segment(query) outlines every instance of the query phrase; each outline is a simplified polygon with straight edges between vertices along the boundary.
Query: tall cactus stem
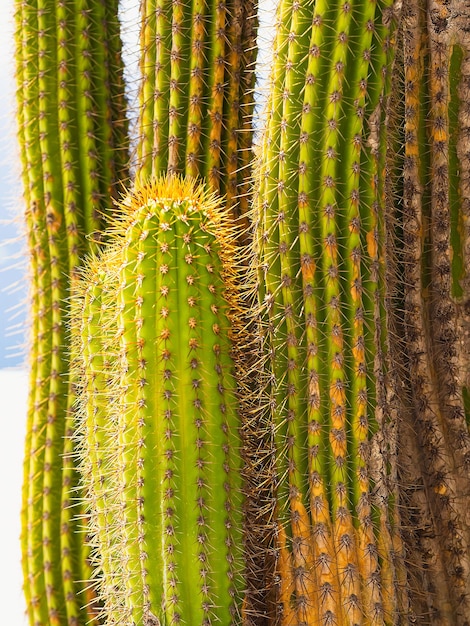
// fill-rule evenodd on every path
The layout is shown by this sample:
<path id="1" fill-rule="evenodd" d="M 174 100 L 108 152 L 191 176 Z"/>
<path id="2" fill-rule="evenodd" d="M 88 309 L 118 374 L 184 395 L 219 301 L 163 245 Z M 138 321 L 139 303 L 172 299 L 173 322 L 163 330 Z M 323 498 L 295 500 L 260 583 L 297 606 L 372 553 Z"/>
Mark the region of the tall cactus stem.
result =
<path id="1" fill-rule="evenodd" d="M 377 535 L 383 532 L 385 545 L 390 545 L 389 527 L 380 524 L 381 515 L 390 518 L 390 493 L 385 496 L 386 505 L 376 513 L 372 503 L 373 484 L 368 451 L 377 429 L 374 418 L 376 391 L 371 381 L 385 364 L 378 362 L 368 327 L 374 324 L 380 249 L 375 201 L 375 159 L 368 144 L 374 112 L 382 117 L 386 85 L 381 72 L 368 90 L 368 79 L 383 59 L 383 51 L 377 52 L 394 24 L 378 25 L 384 11 L 375 2 L 283 3 L 279 7 L 276 46 L 264 142 L 257 179 L 259 297 L 265 318 L 264 339 L 276 452 L 276 523 L 284 528 L 285 545 L 276 544 L 280 580 L 278 623 L 288 623 L 293 609 L 299 623 L 389 624 L 397 607 L 396 597 L 384 607 L 380 575 L 390 578 L 386 565 L 381 571 Z M 291 572 L 280 571 L 291 560 Z M 379 133 L 376 137 L 383 149 L 385 145 Z M 287 606 L 287 589 L 292 590 Z"/>
<path id="2" fill-rule="evenodd" d="M 89 245 L 84 238 L 87 226 L 96 231 L 105 211 L 106 193 L 116 177 L 113 173 L 100 174 L 100 169 L 112 161 L 103 146 L 116 137 L 108 110 L 104 111 L 108 83 L 123 69 L 116 60 L 108 65 L 98 49 L 109 38 L 111 29 L 100 7 L 79 1 L 17 0 L 16 47 L 20 149 L 23 171 L 32 278 L 31 283 L 31 368 L 28 431 L 25 453 L 22 528 L 23 563 L 30 624 L 81 624 L 94 617 L 92 588 L 89 593 L 81 582 L 92 577 L 85 536 L 79 534 L 82 524 L 76 491 L 78 477 L 73 458 L 72 413 L 74 390 L 69 374 L 69 353 L 65 325 L 79 257 Z M 104 129 L 97 144 L 93 144 L 95 129 L 89 123 L 98 124 L 101 115 Z M 109 81 L 90 58 L 107 68 Z M 95 102 L 100 102 L 101 112 L 97 112 Z M 89 198 L 93 208 L 84 206 Z"/>

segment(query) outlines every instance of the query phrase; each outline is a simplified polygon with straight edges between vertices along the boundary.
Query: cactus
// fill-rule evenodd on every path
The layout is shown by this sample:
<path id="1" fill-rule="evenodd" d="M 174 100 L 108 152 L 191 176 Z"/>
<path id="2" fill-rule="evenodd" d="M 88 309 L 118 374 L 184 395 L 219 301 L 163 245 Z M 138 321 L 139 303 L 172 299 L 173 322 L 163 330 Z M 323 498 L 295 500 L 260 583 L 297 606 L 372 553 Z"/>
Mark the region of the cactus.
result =
<path id="1" fill-rule="evenodd" d="M 92 5 L 86 1 L 19 0 L 16 4 L 16 55 L 20 141 L 31 264 L 31 375 L 23 490 L 22 541 L 25 592 L 31 624 L 84 624 L 95 615 L 93 594 L 83 582 L 91 578 L 87 547 L 82 532 L 83 522 L 78 519 L 79 508 L 74 505 L 78 475 L 72 460 L 72 408 L 74 393 L 68 370 L 69 349 L 65 335 L 67 307 L 80 257 L 90 246 L 84 235 L 96 238 L 116 179 L 124 175 L 125 151 L 115 151 L 116 145 L 125 146 L 125 111 L 115 112 L 108 102 L 116 96 L 116 85 L 120 85 L 119 37 L 115 3 Z"/>
<path id="2" fill-rule="evenodd" d="M 80 325 L 74 332 L 81 356 L 81 444 L 96 546 L 97 564 L 104 574 L 100 592 L 105 606 L 106 623 L 133 624 L 183 623 L 190 624 L 239 624 L 241 592 L 244 588 L 241 523 L 241 438 L 231 340 L 237 330 L 232 318 L 237 308 L 233 232 L 227 212 L 216 198 L 194 183 L 171 176 L 137 188 L 121 202 L 120 218 L 111 232 L 111 248 L 88 263 L 81 280 L 81 297 L 73 324 Z"/>
<path id="3" fill-rule="evenodd" d="M 88 523 L 81 519 L 72 439 L 73 429 L 74 380 L 69 375 L 69 347 L 65 329 L 78 269 L 85 253 L 106 237 L 105 225 L 116 182 L 126 177 L 127 145 L 117 3 L 86 0 L 17 0 L 17 65 L 19 130 L 30 247 L 32 279 L 31 387 L 24 471 L 22 538 L 25 587 L 30 623 L 80 623 L 94 617 L 93 574 L 89 564 L 89 552 L 83 533 Z M 165 115 L 171 122 L 172 147 L 168 152 L 168 170 L 179 168 L 177 145 L 187 143 L 202 169 L 191 167 L 191 173 L 208 174 L 214 188 L 231 196 L 233 206 L 240 182 L 239 131 L 244 126 L 243 144 L 249 154 L 251 142 L 250 117 L 252 98 L 245 89 L 246 117 L 239 107 L 241 82 L 246 88 L 254 68 L 248 68 L 256 48 L 245 54 L 241 49 L 242 38 L 250 36 L 244 15 L 254 11 L 238 1 L 227 7 L 221 2 L 209 7 L 202 2 L 194 8 L 194 16 L 181 5 L 160 4 L 156 9 L 144 4 L 143 54 L 149 55 L 145 36 L 159 53 L 169 58 L 172 47 L 171 73 L 162 80 L 176 81 Z M 160 22 L 172 12 L 173 41 L 159 39 L 158 31 L 148 30 L 147 18 Z M 191 107 L 184 82 L 189 76 L 189 67 L 175 52 L 190 45 L 195 53 L 191 68 Z M 160 81 L 163 75 L 158 59 L 156 65 L 144 64 L 144 90 L 153 71 Z M 157 108 L 155 119 L 150 122 L 151 129 L 163 126 Z M 237 71 L 227 72 L 227 60 L 237 65 Z M 204 165 L 198 151 L 200 142 L 208 164 Z M 189 132 L 188 117 L 192 129 L 199 125 L 199 135 Z M 219 183 L 220 175 L 226 180 L 222 189 Z M 211 20 L 208 11 L 213 11 L 217 19 Z M 191 23 L 192 34 L 185 28 Z M 159 43 L 151 42 L 155 35 Z"/>
<path id="4" fill-rule="evenodd" d="M 274 475 L 274 543 L 276 562 L 273 576 L 276 586 L 272 622 L 282 624 L 392 624 L 406 608 L 401 540 L 396 528 L 397 516 L 387 474 L 394 471 L 392 442 L 382 441 L 385 432 L 393 430 L 385 408 L 386 340 L 382 329 L 384 233 L 381 218 L 384 188 L 385 139 L 384 114 L 390 88 L 390 67 L 393 60 L 393 5 L 388 2 L 361 2 L 285 1 L 279 5 L 274 58 L 262 153 L 258 167 L 256 204 L 258 219 L 255 245 L 259 272 L 259 298 L 264 324 L 264 349 L 275 452 Z"/>
<path id="5" fill-rule="evenodd" d="M 412 1 L 405 6 L 400 37 L 403 68 L 393 79 L 404 96 L 393 103 L 396 110 L 389 128 L 403 147 L 399 153 L 395 149 L 389 158 L 388 171 L 396 173 L 389 184 L 400 194 L 401 202 L 396 202 L 390 193 L 387 208 L 391 246 L 395 251 L 396 258 L 387 283 L 391 296 L 390 320 L 393 326 L 398 389 L 396 406 L 402 415 L 399 434 L 400 500 L 409 566 L 411 605 L 417 621 L 423 624 L 462 625 L 468 622 L 470 581 L 469 560 L 470 536 L 467 523 L 469 446 L 468 417 L 469 346 L 468 341 L 469 234 L 468 227 L 469 169 L 467 140 L 469 124 L 468 89 L 470 84 L 469 73 L 468 10 L 456 3 L 432 2 L 428 4 Z"/>
<path id="6" fill-rule="evenodd" d="M 256 47 L 250 44 L 256 35 L 254 1 L 229 0 L 230 2 L 199 0 L 186 7 L 183 3 L 160 0 L 156 2 L 142 2 L 141 61 L 142 84 L 140 93 L 139 134 L 137 149 L 137 177 L 146 180 L 166 172 L 198 177 L 207 181 L 210 189 L 224 196 L 235 217 L 248 211 L 246 181 L 250 176 L 254 67 Z"/>
<path id="7" fill-rule="evenodd" d="M 100 623 L 150 626 L 169 624 L 384 626 L 399 623 L 466 626 L 470 585 L 468 510 L 470 442 L 469 290 L 469 71 L 468 10 L 459 0 L 406 0 L 399 30 L 394 27 L 400 3 L 389 0 L 280 0 L 270 94 L 261 155 L 255 166 L 253 266 L 247 268 L 247 250 L 235 254 L 236 244 L 248 240 L 256 18 L 254 1 L 146 0 L 142 3 L 141 75 L 135 188 L 110 215 L 117 180 L 126 178 L 127 134 L 116 0 L 16 0 L 18 117 L 31 274 L 31 374 L 23 490 L 22 545 L 27 610 L 31 626 Z M 65 327 L 70 318 L 75 339 L 72 348 Z M 79 385 L 78 433 L 73 411 Z M 240 297 L 240 266 L 246 291 Z"/>

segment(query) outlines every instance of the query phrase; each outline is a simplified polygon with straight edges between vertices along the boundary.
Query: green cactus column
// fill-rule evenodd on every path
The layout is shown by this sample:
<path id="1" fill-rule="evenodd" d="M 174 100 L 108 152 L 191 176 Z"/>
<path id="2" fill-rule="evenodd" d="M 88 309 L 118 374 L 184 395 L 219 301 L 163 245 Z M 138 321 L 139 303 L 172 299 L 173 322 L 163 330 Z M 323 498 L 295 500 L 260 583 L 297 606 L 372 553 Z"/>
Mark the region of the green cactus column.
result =
<path id="1" fill-rule="evenodd" d="M 264 345 L 275 453 L 275 553 L 277 559 L 273 579 L 278 587 L 271 623 L 364 625 L 392 624 L 406 608 L 399 587 L 406 585 L 399 559 L 403 557 L 388 474 L 394 467 L 392 452 L 383 441 L 389 417 L 385 408 L 386 342 L 383 335 L 384 245 L 383 208 L 385 148 L 384 128 L 385 106 L 390 90 L 390 71 L 393 60 L 393 5 L 388 2 L 284 1 L 279 5 L 274 58 L 262 153 L 258 167 L 256 209 L 258 218 L 256 249 L 259 278 L 259 297 L 264 323 Z"/>
<path id="2" fill-rule="evenodd" d="M 227 205 L 233 209 L 235 216 L 248 211 L 247 184 L 251 174 L 251 154 L 254 64 L 256 57 L 256 47 L 253 43 L 256 27 L 254 2 L 202 0 L 188 4 L 160 0 L 156 2 L 142 2 L 141 60 L 142 85 L 140 95 L 139 132 L 137 151 L 137 178 L 144 180 L 170 172 L 207 180 L 211 189 L 226 197 Z"/>
<path id="3" fill-rule="evenodd" d="M 84 624 L 94 617 L 94 590 L 87 581 L 92 578 L 84 532 L 85 521 L 79 519 L 81 510 L 71 436 L 73 432 L 72 408 L 74 392 L 68 364 L 70 348 L 67 344 L 66 324 L 74 277 L 82 255 L 90 246 L 87 235 L 94 238 L 108 210 L 114 183 L 124 175 L 122 151 L 114 155 L 116 144 L 125 145 L 125 112 L 108 107 L 120 84 L 119 35 L 117 18 L 112 14 L 118 8 L 87 1 L 18 0 L 16 4 L 16 51 L 18 120 L 31 268 L 31 377 L 24 473 L 22 527 L 23 567 L 30 624 Z"/>
<path id="4" fill-rule="evenodd" d="M 116 344 L 116 319 L 109 315 L 109 310 L 115 310 L 115 296 L 118 285 L 118 271 L 119 263 L 115 262 L 121 251 L 108 248 L 105 257 L 90 257 L 85 264 L 90 277 L 89 282 L 78 282 L 77 287 L 77 296 L 72 304 L 72 317 L 75 329 L 73 336 L 74 370 L 78 395 L 81 400 L 81 410 L 78 415 L 75 438 L 86 508 L 89 513 L 89 534 L 92 564 L 100 571 L 99 593 L 106 596 L 106 603 L 102 608 L 103 620 L 110 624 L 118 624 L 123 608 L 118 590 L 122 588 L 120 544 L 116 535 L 114 519 L 118 513 L 120 504 L 116 497 L 117 477 L 111 469 L 117 454 L 117 445 L 113 437 L 116 427 L 117 411 L 115 387 L 112 383 L 118 366 L 118 348 Z"/>
<path id="5" fill-rule="evenodd" d="M 111 233 L 111 248 L 89 263 L 81 279 L 81 317 L 74 320 L 76 339 L 80 345 L 82 380 L 82 454 L 91 503 L 97 563 L 103 573 L 100 595 L 105 605 L 106 623 L 133 624 L 240 624 L 244 577 L 242 520 L 240 419 L 232 340 L 238 332 L 234 316 L 238 307 L 233 231 L 227 209 L 221 209 L 220 201 L 193 183 L 171 175 L 135 189 L 121 204 L 121 218 Z"/>
<path id="6" fill-rule="evenodd" d="M 395 239 L 392 243 L 397 251 L 397 262 L 391 284 L 395 283 L 402 307 L 392 315 L 396 330 L 398 386 L 409 394 L 402 394 L 399 440 L 401 484 L 401 501 L 410 567 L 410 583 L 412 607 L 420 624 L 463 625 L 468 621 L 470 573 L 468 557 L 470 537 L 467 512 L 469 505 L 469 357 L 469 258 L 468 200 L 469 160 L 468 144 L 469 110 L 468 104 L 469 68 L 468 7 L 460 3 L 410 2 L 405 7 L 401 37 L 404 62 L 404 75 L 395 78 L 404 96 L 402 123 L 392 123 L 392 130 L 404 138 L 398 161 L 401 172 L 394 186 L 403 202 L 390 199 L 389 208 Z"/>

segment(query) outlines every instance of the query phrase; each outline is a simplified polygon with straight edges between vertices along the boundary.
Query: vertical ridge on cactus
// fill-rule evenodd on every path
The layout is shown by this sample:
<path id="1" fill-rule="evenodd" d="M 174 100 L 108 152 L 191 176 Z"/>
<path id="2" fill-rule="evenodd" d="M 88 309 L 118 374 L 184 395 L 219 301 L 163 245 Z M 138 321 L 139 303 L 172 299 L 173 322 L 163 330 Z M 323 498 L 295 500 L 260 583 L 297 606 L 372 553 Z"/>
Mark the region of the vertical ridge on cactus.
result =
<path id="1" fill-rule="evenodd" d="M 73 460 L 71 411 L 75 392 L 68 371 L 69 351 L 65 330 L 75 271 L 88 244 L 84 235 L 98 229 L 107 210 L 108 192 L 117 173 L 105 170 L 113 163 L 107 154 L 117 141 L 124 146 L 122 127 L 112 130 L 113 121 L 108 111 L 97 110 L 108 98 L 106 83 L 119 81 L 120 63 L 104 62 L 105 53 L 98 50 L 117 35 L 110 32 L 118 22 L 106 22 L 100 8 L 86 1 L 18 0 L 16 4 L 16 57 L 18 86 L 19 134 L 32 274 L 31 313 L 31 368 L 28 431 L 25 454 L 22 525 L 23 569 L 30 624 L 83 624 L 94 617 L 93 594 L 83 582 L 92 576 L 76 503 L 77 472 Z M 108 78 L 104 79 L 103 67 L 108 70 Z M 114 40 L 114 55 L 118 49 Z"/>
<path id="2" fill-rule="evenodd" d="M 207 624 L 218 620 L 226 624 L 239 624 L 244 577 L 242 526 L 240 421 L 232 350 L 233 316 L 237 308 L 236 265 L 233 236 L 228 213 L 215 198 L 194 183 L 170 176 L 139 186 L 121 202 L 121 214 L 110 234 L 111 248 L 87 265 L 81 283 L 81 329 L 73 333 L 80 346 L 83 387 L 81 393 L 82 453 L 88 478 L 89 500 L 103 502 L 98 508 L 92 506 L 92 528 L 95 535 L 97 566 L 102 568 L 103 580 L 100 592 L 107 613 L 107 623 L 140 624 L 167 623 Z M 106 387 L 100 370 L 102 359 L 111 345 L 118 346 L 110 367 L 105 369 Z M 119 583 L 113 587 L 114 597 L 108 598 L 108 574 L 120 561 Z M 102 493 L 102 466 L 107 465 L 106 494 Z M 98 452 L 102 455 L 103 464 L 93 460 Z"/>
<path id="3" fill-rule="evenodd" d="M 379 453 L 375 402 L 380 395 L 380 373 L 383 367 L 374 343 L 381 331 L 371 332 L 383 286 L 378 284 L 384 244 L 377 222 L 380 178 L 379 164 L 384 162 L 383 119 L 390 81 L 382 66 L 389 53 L 392 4 L 388 3 L 282 2 L 279 7 L 276 46 L 263 147 L 257 178 L 257 249 L 259 268 L 259 296 L 266 323 L 264 338 L 276 453 L 276 514 L 279 592 L 276 623 L 294 623 L 391 624 L 402 610 L 395 589 L 400 583 L 391 557 L 393 497 L 387 491 L 383 503 L 371 496 L 380 478 L 370 459 Z"/>

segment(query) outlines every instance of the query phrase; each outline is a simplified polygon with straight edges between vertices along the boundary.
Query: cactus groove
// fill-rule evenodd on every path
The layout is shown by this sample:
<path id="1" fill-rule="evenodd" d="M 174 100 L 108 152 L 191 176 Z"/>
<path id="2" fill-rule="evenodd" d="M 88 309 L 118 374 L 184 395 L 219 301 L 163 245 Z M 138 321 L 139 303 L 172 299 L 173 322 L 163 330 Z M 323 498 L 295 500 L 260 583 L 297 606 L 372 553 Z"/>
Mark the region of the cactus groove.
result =
<path id="1" fill-rule="evenodd" d="M 383 294 L 383 227 L 379 222 L 379 208 L 383 205 L 384 113 L 391 81 L 387 68 L 393 60 L 392 34 L 395 22 L 391 2 L 283 1 L 279 6 L 275 53 L 262 154 L 258 165 L 256 250 L 259 270 L 259 297 L 264 324 L 265 358 L 274 435 L 276 500 L 275 537 L 277 600 L 272 619 L 275 624 L 392 624 L 404 607 L 398 588 L 405 583 L 400 566 L 402 554 L 391 493 L 386 487 L 388 465 L 380 460 L 384 410 L 385 363 L 381 351 L 385 347 L 380 318 Z M 372 496 L 380 491 L 382 500 Z"/>
<path id="2" fill-rule="evenodd" d="M 136 188 L 122 201 L 120 218 L 111 233 L 111 248 L 88 264 L 81 281 L 81 314 L 73 323 L 82 325 L 74 333 L 83 357 L 77 368 L 82 370 L 81 410 L 82 456 L 92 504 L 92 528 L 103 579 L 100 591 L 109 623 L 136 624 L 239 624 L 244 580 L 242 549 L 241 441 L 234 366 L 232 358 L 233 315 L 237 307 L 233 232 L 228 215 L 217 200 L 193 182 L 170 176 Z M 107 577 L 119 571 L 119 580 Z"/>
<path id="3" fill-rule="evenodd" d="M 77 625 L 86 623 L 95 616 L 93 592 L 81 582 L 92 577 L 76 499 L 77 472 L 73 460 L 71 411 L 74 397 L 73 384 L 68 372 L 69 350 L 65 334 L 69 300 L 80 257 L 90 246 L 84 235 L 94 236 L 100 229 L 114 183 L 123 176 L 121 151 L 114 155 L 116 145 L 125 146 L 125 111 L 110 111 L 108 104 L 121 80 L 118 20 L 106 19 L 104 5 L 83 0 L 17 0 L 16 5 L 16 55 L 19 132 L 31 271 L 31 374 L 24 476 L 22 526 L 23 570 L 29 620 L 32 625 L 59 624 Z M 116 3 L 109 3 L 111 12 L 116 10 Z"/>

